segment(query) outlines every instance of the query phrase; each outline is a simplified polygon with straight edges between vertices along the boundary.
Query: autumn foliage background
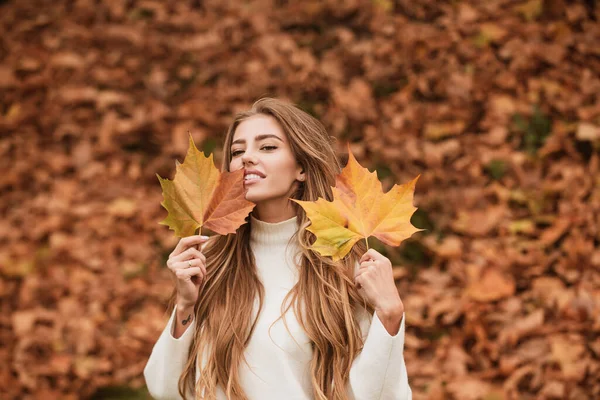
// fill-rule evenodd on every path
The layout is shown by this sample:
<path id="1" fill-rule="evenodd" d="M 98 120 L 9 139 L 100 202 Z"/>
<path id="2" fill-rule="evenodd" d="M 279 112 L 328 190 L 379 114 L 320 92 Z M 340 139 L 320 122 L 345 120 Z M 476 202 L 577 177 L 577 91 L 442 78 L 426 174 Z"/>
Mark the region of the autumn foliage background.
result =
<path id="1" fill-rule="evenodd" d="M 600 398 L 600 12 L 595 1 L 388 1 L 235 1 L 16 0 L 0 2 L 0 398 L 4 399 L 146 398 L 142 371 L 154 343 L 166 322 L 166 302 L 173 284 L 164 263 L 177 242 L 172 231 L 157 223 L 166 216 L 157 175 L 172 178 L 176 159 L 183 161 L 189 130 L 198 146 L 220 158 L 221 140 L 233 114 L 265 95 L 289 99 L 323 121 L 338 141 L 341 158 L 348 140 L 358 161 L 378 173 L 386 188 L 421 175 L 416 188 L 414 225 L 426 229 L 396 249 L 369 242 L 392 260 L 407 319 L 405 356 L 414 399 L 589 399 Z"/>

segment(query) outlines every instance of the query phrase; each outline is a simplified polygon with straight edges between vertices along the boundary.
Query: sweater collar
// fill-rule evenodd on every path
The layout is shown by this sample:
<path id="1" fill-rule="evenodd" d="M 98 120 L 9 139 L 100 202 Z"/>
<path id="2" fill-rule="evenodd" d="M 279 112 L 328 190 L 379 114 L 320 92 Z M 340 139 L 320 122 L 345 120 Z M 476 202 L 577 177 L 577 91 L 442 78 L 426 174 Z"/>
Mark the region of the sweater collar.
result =
<path id="1" fill-rule="evenodd" d="M 297 215 L 287 220 L 275 223 L 269 223 L 257 219 L 250 213 L 251 221 L 251 241 L 258 244 L 269 245 L 287 245 L 292 236 L 297 232 Z"/>

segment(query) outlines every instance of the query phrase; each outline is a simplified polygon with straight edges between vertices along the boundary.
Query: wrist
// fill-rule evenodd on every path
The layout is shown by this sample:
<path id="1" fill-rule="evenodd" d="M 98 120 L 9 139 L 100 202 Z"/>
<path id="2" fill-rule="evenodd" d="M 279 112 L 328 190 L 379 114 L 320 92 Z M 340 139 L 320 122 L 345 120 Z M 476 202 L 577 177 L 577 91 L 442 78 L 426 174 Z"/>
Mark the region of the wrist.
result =
<path id="1" fill-rule="evenodd" d="M 401 301 L 398 303 L 394 303 L 390 305 L 379 308 L 376 309 L 377 316 L 388 333 L 392 336 L 394 336 L 398 334 L 401 324 L 403 316 L 404 308 Z"/>
<path id="2" fill-rule="evenodd" d="M 195 313 L 194 312 L 194 306 L 182 307 L 180 308 L 177 304 L 177 310 L 175 320 L 176 321 L 174 335 L 175 338 L 179 338 L 183 333 L 184 330 L 193 322 Z"/>
<path id="3" fill-rule="evenodd" d="M 404 312 L 404 307 L 402 301 L 398 299 L 399 300 L 392 303 L 386 304 L 375 309 L 376 310 L 380 319 L 393 320 L 401 318 Z"/>
<path id="4" fill-rule="evenodd" d="M 189 311 L 193 310 L 194 306 L 194 304 L 191 304 L 178 302 L 176 304 L 178 312 L 185 311 Z"/>

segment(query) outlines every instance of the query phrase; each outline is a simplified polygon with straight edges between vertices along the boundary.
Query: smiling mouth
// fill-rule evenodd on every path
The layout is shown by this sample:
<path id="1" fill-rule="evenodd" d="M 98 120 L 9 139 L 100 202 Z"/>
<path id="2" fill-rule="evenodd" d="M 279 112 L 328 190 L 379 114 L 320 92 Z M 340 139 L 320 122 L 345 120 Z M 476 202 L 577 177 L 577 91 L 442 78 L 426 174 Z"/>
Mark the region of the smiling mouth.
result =
<path id="1" fill-rule="evenodd" d="M 244 177 L 244 182 L 253 182 L 258 181 L 263 179 L 265 179 L 256 174 L 249 174 Z"/>

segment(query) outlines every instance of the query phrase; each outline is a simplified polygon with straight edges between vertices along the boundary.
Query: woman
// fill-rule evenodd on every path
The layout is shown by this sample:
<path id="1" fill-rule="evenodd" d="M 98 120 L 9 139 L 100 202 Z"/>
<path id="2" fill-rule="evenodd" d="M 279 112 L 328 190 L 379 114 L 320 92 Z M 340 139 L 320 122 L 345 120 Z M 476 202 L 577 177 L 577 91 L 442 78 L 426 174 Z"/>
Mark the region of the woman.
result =
<path id="1" fill-rule="evenodd" d="M 328 134 L 321 123 L 293 105 L 275 99 L 265 98 L 256 102 L 249 111 L 239 114 L 228 129 L 224 146 L 222 170 L 244 169 L 246 198 L 257 205 L 236 234 L 214 236 L 208 240 L 198 235 L 181 239 L 166 263 L 177 279 L 171 303 L 172 311 L 168 323 L 154 347 L 144 372 L 148 390 L 156 399 L 361 399 L 412 399 L 403 356 L 404 334 L 404 308 L 393 279 L 391 262 L 383 255 L 359 242 L 343 260 L 336 262 L 309 249 L 316 237 L 305 229 L 310 223 L 301 207 L 289 199 L 314 201 L 321 197 L 331 200 L 335 177 L 341 170 Z"/>

